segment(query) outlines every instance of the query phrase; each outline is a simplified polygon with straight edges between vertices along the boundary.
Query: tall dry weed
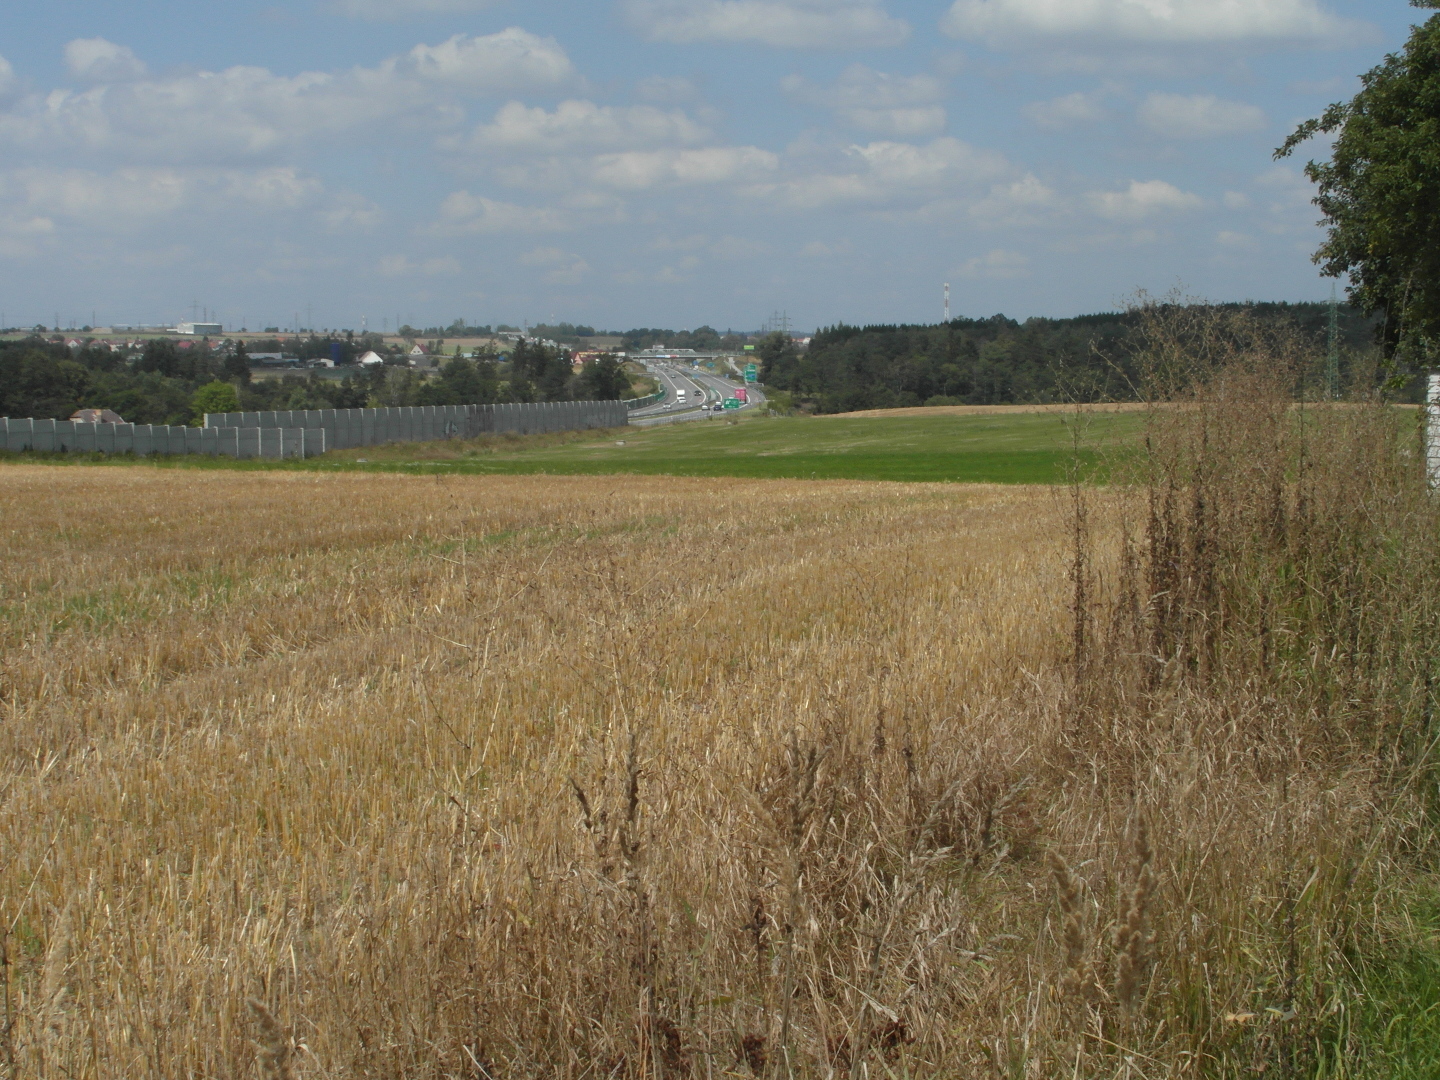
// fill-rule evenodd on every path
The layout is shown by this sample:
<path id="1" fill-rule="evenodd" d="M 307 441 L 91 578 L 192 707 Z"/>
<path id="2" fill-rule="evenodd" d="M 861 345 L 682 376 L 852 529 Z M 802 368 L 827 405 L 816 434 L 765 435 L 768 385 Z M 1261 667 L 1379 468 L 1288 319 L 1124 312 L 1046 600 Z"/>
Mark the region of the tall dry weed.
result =
<path id="1" fill-rule="evenodd" d="M 1424 752 L 1429 743 L 1434 519 L 1402 417 L 1371 401 L 1299 410 L 1293 393 L 1305 343 L 1251 335 L 1242 324 L 1175 324 L 1153 311 L 1156 402 L 1124 483 L 1070 492 L 825 482 L 728 485 L 673 478 L 465 478 L 22 468 L 0 470 L 0 504 L 16 540 L 0 549 L 4 725 L 0 727 L 0 893 L 19 1069 L 79 1077 L 254 1077 L 258 1068 L 336 1077 L 603 1078 L 1262 1075 L 1304 1068 L 1343 1000 L 1345 965 L 1383 931 L 1383 912 L 1431 835 Z M 291 1031 L 244 1010 L 257 985 Z M 61 1024 L 48 1026 L 46 964 L 61 987 Z M 63 970 L 54 914 L 74 902 Z M 125 516 L 79 512 L 109 499 L 131 508 Z"/>
<path id="2" fill-rule="evenodd" d="M 1068 742 L 1075 769 L 1105 778 L 1075 824 L 1112 845 L 1106 877 L 1115 903 L 1113 1002 L 1122 1017 L 1142 1008 L 1157 1036 L 1142 1037 L 1143 1024 L 1109 1028 L 1104 1013 L 1091 1015 L 1092 1034 L 1156 1055 L 1185 1052 L 1216 1061 L 1216 1068 L 1313 1068 L 1317 1034 L 1329 1021 L 1351 957 L 1367 949 L 1357 910 L 1378 905 L 1406 879 L 1405 864 L 1432 841 L 1415 779 L 1427 770 L 1434 736 L 1428 703 L 1436 662 L 1437 512 L 1425 485 L 1412 412 L 1395 409 L 1373 392 L 1319 405 L 1304 399 L 1317 355 L 1313 343 L 1236 311 L 1150 302 L 1141 308 L 1143 387 L 1150 401 L 1142 444 L 1114 465 L 1120 483 L 1104 499 L 1075 488 L 1073 570 L 1073 648 L 1093 651 L 1078 659 Z M 1119 806 L 1143 806 L 1126 874 Z M 1092 529 L 1085 516 L 1108 515 L 1109 531 Z"/>

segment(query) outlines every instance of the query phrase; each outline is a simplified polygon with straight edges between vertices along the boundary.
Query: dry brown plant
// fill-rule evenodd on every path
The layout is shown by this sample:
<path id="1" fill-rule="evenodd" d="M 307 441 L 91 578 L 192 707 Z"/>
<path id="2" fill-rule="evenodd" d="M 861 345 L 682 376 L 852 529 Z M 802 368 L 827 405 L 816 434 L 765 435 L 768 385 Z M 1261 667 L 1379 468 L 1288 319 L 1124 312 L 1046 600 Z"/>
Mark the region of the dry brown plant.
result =
<path id="1" fill-rule="evenodd" d="M 1132 481 L 1107 490 L 621 477 L 457 477 L 12 465 L 0 468 L 0 709 L 0 897 L 17 1069 L 82 1079 L 254 1076 L 257 1021 L 264 1069 L 295 1069 L 287 1034 L 243 1009 L 255 989 L 305 1037 L 307 1075 L 394 1078 L 930 1077 L 1179 1075 L 1204 1060 L 1219 1074 L 1280 1062 L 1282 1041 L 1224 1016 L 1288 1014 L 1294 1063 L 1327 1021 L 1325 998 L 1430 839 L 1415 761 L 1433 738 L 1425 679 L 1435 634 L 1434 516 L 1396 413 L 1367 403 L 1297 414 L 1283 360 L 1299 346 L 1248 339 L 1237 326 L 1157 326 L 1156 353 L 1175 362 L 1201 330 L 1217 359 L 1185 408 L 1156 409 Z M 63 992 L 64 1023 L 51 1027 L 46 970 Z M 62 969 L 53 913 L 73 905 Z"/>
<path id="2" fill-rule="evenodd" d="M 246 1002 L 260 1027 L 259 1059 L 263 1074 L 269 1080 L 295 1080 L 296 1075 L 292 1063 L 294 1044 L 291 1034 L 284 1029 L 265 1005 L 257 999 L 251 998 Z"/>

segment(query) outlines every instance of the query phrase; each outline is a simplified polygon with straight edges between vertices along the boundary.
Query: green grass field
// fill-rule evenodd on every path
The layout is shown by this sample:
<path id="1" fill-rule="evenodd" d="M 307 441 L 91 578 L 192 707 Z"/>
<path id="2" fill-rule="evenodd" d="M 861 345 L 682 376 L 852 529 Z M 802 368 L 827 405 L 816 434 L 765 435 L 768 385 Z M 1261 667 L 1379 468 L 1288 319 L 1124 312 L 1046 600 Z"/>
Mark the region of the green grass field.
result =
<path id="1" fill-rule="evenodd" d="M 1040 484 L 1064 481 L 1077 461 L 1075 441 L 1077 419 L 1073 414 L 1027 413 L 998 415 L 783 417 L 720 418 L 647 427 L 520 437 L 504 436 L 421 444 L 402 443 L 332 452 L 303 462 L 265 462 L 193 457 L 142 459 L 155 467 L 351 470 L 481 474 L 641 474 L 749 478 L 832 479 Z M 1095 413 L 1080 418 L 1078 463 L 1092 473 L 1106 448 L 1122 445 L 1143 421 L 1136 413 Z M 13 460 L 135 461 L 94 455 L 25 455 L 5 455 Z"/>
<path id="2" fill-rule="evenodd" d="M 1076 458 L 1073 439 L 1075 418 L 1067 413 L 867 418 L 753 417 L 729 422 L 719 419 L 560 437 L 498 438 L 459 444 L 396 445 L 335 452 L 312 465 L 508 474 L 655 474 L 718 477 L 1022 483 L 1050 483 L 1064 480 Z M 1137 414 L 1092 414 L 1082 420 L 1080 461 L 1093 467 L 1103 447 L 1121 444 L 1142 422 Z"/>

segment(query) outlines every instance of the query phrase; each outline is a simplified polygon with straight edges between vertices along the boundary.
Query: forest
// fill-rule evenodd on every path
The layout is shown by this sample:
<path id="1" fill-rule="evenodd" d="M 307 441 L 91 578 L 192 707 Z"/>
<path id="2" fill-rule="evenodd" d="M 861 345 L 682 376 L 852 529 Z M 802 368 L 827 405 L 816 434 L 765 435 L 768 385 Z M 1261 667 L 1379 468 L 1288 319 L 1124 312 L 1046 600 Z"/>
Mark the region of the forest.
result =
<path id="1" fill-rule="evenodd" d="M 1133 399 L 1138 378 L 1133 355 L 1139 316 L 1137 312 L 1111 312 L 1060 319 L 1032 318 L 1019 322 L 999 314 L 985 319 L 961 318 L 937 325 L 836 325 L 818 330 L 805 350 L 780 333 L 770 335 L 759 343 L 760 379 L 779 401 L 809 411 L 827 413 L 925 405 L 1036 403 Z M 1374 366 L 1376 321 L 1347 306 L 1337 306 L 1337 340 L 1344 375 Z M 1294 326 L 1324 344 L 1328 332 L 1329 304 L 1220 304 L 1223 309 L 1247 312 L 1265 324 Z"/>

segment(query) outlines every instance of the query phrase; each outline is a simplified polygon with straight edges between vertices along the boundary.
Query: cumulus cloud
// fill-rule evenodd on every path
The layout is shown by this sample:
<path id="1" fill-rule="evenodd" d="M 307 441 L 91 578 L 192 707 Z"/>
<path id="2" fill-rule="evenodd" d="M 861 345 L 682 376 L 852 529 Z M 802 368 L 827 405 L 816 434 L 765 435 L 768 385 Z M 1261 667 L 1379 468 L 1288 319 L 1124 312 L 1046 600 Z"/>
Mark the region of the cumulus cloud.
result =
<path id="1" fill-rule="evenodd" d="M 1027 256 L 1016 252 L 1003 249 L 994 249 L 983 255 L 969 259 L 960 269 L 960 276 L 965 278 L 1012 279 L 1028 275 L 1029 260 Z"/>
<path id="2" fill-rule="evenodd" d="M 858 64 L 850 67 L 831 86 L 818 86 L 795 74 L 782 80 L 782 87 L 792 98 L 805 104 L 832 109 L 841 122 L 865 131 L 905 138 L 938 134 L 945 127 L 946 111 L 938 102 L 944 97 L 944 84 L 932 75 L 900 76 L 879 72 Z"/>
<path id="3" fill-rule="evenodd" d="M 147 161 L 222 161 L 266 156 L 320 139 L 337 137 L 362 125 L 410 114 L 432 125 L 449 126 L 459 117 L 449 99 L 453 94 L 557 88 L 574 78 L 573 65 L 559 44 L 517 28 L 482 37 L 455 36 L 437 46 L 420 45 L 373 68 L 356 68 L 343 73 L 308 72 L 287 78 L 262 68 L 238 66 L 221 71 L 103 83 L 84 91 L 63 90 L 26 97 L 0 115 L 0 143 L 108 152 Z"/>
<path id="4" fill-rule="evenodd" d="M 591 269 L 584 258 L 575 253 L 568 253 L 557 247 L 538 247 L 522 255 L 520 261 L 522 265 L 545 269 L 544 279 L 551 284 L 577 284 Z"/>
<path id="5" fill-rule="evenodd" d="M 699 42 L 756 43 L 778 47 L 823 49 L 842 48 L 868 48 L 899 45 L 909 37 L 910 25 L 889 15 L 878 0 L 624 0 L 623 9 L 632 27 L 651 40 L 685 44 Z"/>
<path id="6" fill-rule="evenodd" d="M 461 273 L 461 268 L 457 260 L 452 257 L 437 257 L 416 261 L 403 254 L 390 254 L 381 257 L 373 263 L 375 272 L 386 277 L 404 277 L 420 275 L 431 276 L 451 276 Z"/>
<path id="7" fill-rule="evenodd" d="M 970 214 L 976 223 L 988 228 L 1038 225 L 1051 218 L 1060 205 L 1058 194 L 1032 174 L 1027 174 L 1019 179 L 1008 183 L 992 185 L 988 194 L 970 207 Z"/>
<path id="8" fill-rule="evenodd" d="M 1140 107 L 1138 117 L 1141 123 L 1152 131 L 1170 138 L 1205 138 L 1238 134 L 1263 130 L 1267 118 L 1260 108 L 1245 103 L 1223 100 L 1212 95 L 1183 95 L 1164 93 L 1151 93 Z"/>
<path id="9" fill-rule="evenodd" d="M 439 235 L 552 232 L 562 231 L 570 227 L 568 216 L 559 208 L 543 206 L 525 206 L 491 199 L 462 190 L 452 193 L 443 200 L 440 209 L 440 220 L 431 227 L 431 231 Z"/>
<path id="10" fill-rule="evenodd" d="M 942 31 L 957 38 L 978 39 L 996 46 L 1032 40 L 1062 40 L 1079 38 L 1148 43 L 1234 43 L 1238 42 L 1336 44 L 1358 33 L 1371 34 L 1370 26 L 1325 13 L 1314 0 L 956 0 L 941 21 Z"/>
<path id="11" fill-rule="evenodd" d="M 1150 181 L 1132 181 L 1126 190 L 1115 192 L 1091 192 L 1086 197 L 1092 210 L 1101 217 L 1119 221 L 1136 221 L 1169 213 L 1193 210 L 1203 205 L 1203 200 L 1195 194 L 1185 192 L 1165 181 L 1154 180 Z"/>
<path id="12" fill-rule="evenodd" d="M 11 216 L 70 224 L 88 231 L 129 232 L 152 227 L 155 222 L 183 215 L 212 215 L 216 213 L 270 215 L 286 211 L 325 213 L 335 204 L 318 179 L 290 166 L 255 170 L 158 167 L 134 167 L 105 172 L 82 169 L 26 168 L 0 173 L 0 206 Z"/>
<path id="13" fill-rule="evenodd" d="M 1078 124 L 1091 122 L 1102 119 L 1105 114 L 1100 102 L 1100 95 L 1096 93 L 1076 92 L 1045 101 L 1029 103 L 1023 110 L 1026 116 L 1038 125 L 1047 129 L 1060 130 Z"/>
<path id="14" fill-rule="evenodd" d="M 665 111 L 653 106 L 616 107 L 599 105 L 587 100 L 568 100 L 560 103 L 552 113 L 540 107 L 528 107 L 520 102 L 510 102 L 501 108 L 490 123 L 477 129 L 472 140 L 481 146 L 531 152 L 564 153 L 585 149 L 693 144 L 704 139 L 708 132 L 680 110 Z"/>
<path id="15" fill-rule="evenodd" d="M 817 172 L 776 182 L 753 185 L 745 192 L 751 196 L 784 205 L 807 209 L 846 204 L 869 204 L 876 207 L 922 203 L 938 198 L 949 197 L 1015 172 L 1004 155 L 980 149 L 950 137 L 942 137 L 923 145 L 889 141 L 851 146 L 845 154 L 853 168 L 843 172 Z"/>
<path id="16" fill-rule="evenodd" d="M 394 71 L 401 75 L 413 73 L 415 77 L 474 90 L 491 92 L 525 87 L 549 88 L 565 84 L 574 78 L 575 70 L 564 49 L 552 38 L 543 38 L 517 27 L 512 27 L 495 34 L 483 36 L 455 35 L 437 46 L 417 45 L 401 60 L 388 61 L 379 68 L 382 73 Z"/>
<path id="17" fill-rule="evenodd" d="M 75 39 L 66 44 L 64 51 L 67 67 L 75 77 L 89 81 L 104 82 L 128 81 L 140 78 L 147 74 L 148 69 L 130 48 L 97 37 L 88 39 Z"/>
<path id="18" fill-rule="evenodd" d="M 409 17 L 470 12 L 493 6 L 498 0 L 335 0 L 329 7 L 338 14 L 370 20 L 397 20 Z"/>
<path id="19" fill-rule="evenodd" d="M 621 190 L 640 190 L 667 184 L 710 184 L 752 179 L 758 174 L 773 172 L 779 165 L 778 155 L 752 146 L 738 146 L 677 150 L 638 151 L 601 155 L 594 159 L 591 176 L 599 183 Z"/>

